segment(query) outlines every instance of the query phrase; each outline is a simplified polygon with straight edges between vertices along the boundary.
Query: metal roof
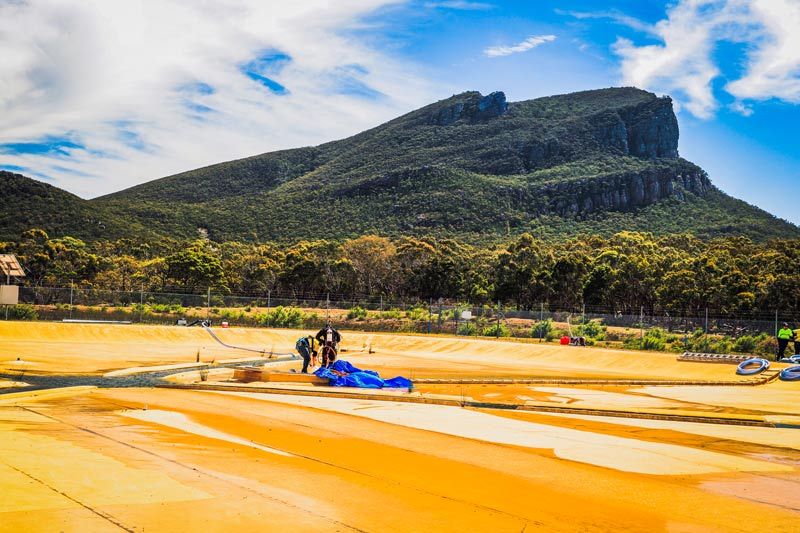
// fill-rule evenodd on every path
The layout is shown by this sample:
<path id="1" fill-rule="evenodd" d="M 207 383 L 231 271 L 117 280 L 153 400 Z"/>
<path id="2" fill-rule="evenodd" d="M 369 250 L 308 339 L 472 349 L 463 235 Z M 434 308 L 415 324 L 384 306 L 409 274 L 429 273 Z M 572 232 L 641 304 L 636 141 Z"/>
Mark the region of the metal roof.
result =
<path id="1" fill-rule="evenodd" d="M 25 277 L 25 274 L 22 267 L 14 255 L 10 254 L 0 254 L 0 270 L 4 276 Z"/>

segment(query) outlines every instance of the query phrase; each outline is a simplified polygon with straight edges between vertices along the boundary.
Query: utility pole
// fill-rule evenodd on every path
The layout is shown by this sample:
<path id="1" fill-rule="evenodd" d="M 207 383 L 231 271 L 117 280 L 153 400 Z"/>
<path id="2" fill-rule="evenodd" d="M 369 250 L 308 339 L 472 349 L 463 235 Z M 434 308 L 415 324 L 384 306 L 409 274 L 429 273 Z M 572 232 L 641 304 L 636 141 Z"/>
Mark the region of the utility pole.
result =
<path id="1" fill-rule="evenodd" d="M 271 289 L 268 289 L 268 295 L 267 308 L 268 310 L 271 306 Z"/>
<path id="2" fill-rule="evenodd" d="M 72 318 L 73 304 L 73 298 L 74 282 L 71 278 L 70 283 L 70 306 L 69 315 L 70 319 Z"/>
<path id="3" fill-rule="evenodd" d="M 212 288 L 208 287 L 207 292 L 207 321 L 210 321 L 210 305 L 211 289 Z"/>
<path id="4" fill-rule="evenodd" d="M 708 307 L 706 307 L 705 310 L 704 329 L 704 330 L 707 335 L 709 330 L 708 327 Z"/>
<path id="5" fill-rule="evenodd" d="M 143 310 L 144 312 L 143 303 L 144 284 L 142 281 L 140 291 L 140 323 L 144 322 L 143 321 Z"/>

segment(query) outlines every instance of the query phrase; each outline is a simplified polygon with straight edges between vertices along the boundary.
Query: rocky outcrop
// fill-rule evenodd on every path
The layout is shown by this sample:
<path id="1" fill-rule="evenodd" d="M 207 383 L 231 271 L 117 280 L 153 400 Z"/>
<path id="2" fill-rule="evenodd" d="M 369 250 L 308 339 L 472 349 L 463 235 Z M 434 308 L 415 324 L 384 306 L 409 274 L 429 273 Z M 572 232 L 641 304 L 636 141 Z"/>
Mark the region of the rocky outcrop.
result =
<path id="1" fill-rule="evenodd" d="M 601 149 L 610 149 L 620 154 L 648 158 L 678 158 L 679 125 L 672 108 L 672 100 L 668 97 L 662 97 L 634 106 L 613 111 L 604 111 L 592 117 L 590 121 L 593 126 L 592 134 Z"/>
<path id="2" fill-rule="evenodd" d="M 624 173 L 605 176 L 544 184 L 529 192 L 536 211 L 540 213 L 554 213 L 564 217 L 571 217 L 603 211 L 628 211 L 649 205 L 670 197 L 683 200 L 687 193 L 702 196 L 709 192 L 713 187 L 705 172 L 698 168 L 676 173 L 673 169 L 649 170 L 638 173 Z"/>
<path id="3" fill-rule="evenodd" d="M 585 118 L 581 117 L 570 125 L 552 129 L 547 124 L 542 134 L 532 136 L 527 142 L 521 143 L 519 150 L 520 172 L 528 172 L 558 165 L 578 157 L 584 157 L 590 151 L 652 159 L 657 158 L 678 158 L 678 145 L 679 133 L 677 120 L 673 111 L 671 98 L 654 98 L 652 100 L 628 107 L 603 110 Z"/>
<path id="4" fill-rule="evenodd" d="M 483 121 L 503 115 L 507 111 L 508 107 L 505 94 L 501 91 L 497 91 L 485 96 L 480 95 L 480 93 L 468 93 L 469 98 L 465 101 L 456 102 L 440 109 L 433 114 L 430 121 L 433 124 L 444 126 L 452 124 L 460 120 L 464 120 L 470 122 L 476 122 Z"/>
<path id="5" fill-rule="evenodd" d="M 477 111 L 472 114 L 472 118 L 475 120 L 484 120 L 496 117 L 502 115 L 507 111 L 508 107 L 505 94 L 501 91 L 497 91 L 483 97 L 477 102 Z"/>
<path id="6" fill-rule="evenodd" d="M 628 151 L 629 155 L 651 158 L 678 158 L 678 150 L 679 131 L 677 119 L 672 109 L 672 101 L 668 96 L 630 108 L 621 110 L 620 115 L 626 126 Z"/>

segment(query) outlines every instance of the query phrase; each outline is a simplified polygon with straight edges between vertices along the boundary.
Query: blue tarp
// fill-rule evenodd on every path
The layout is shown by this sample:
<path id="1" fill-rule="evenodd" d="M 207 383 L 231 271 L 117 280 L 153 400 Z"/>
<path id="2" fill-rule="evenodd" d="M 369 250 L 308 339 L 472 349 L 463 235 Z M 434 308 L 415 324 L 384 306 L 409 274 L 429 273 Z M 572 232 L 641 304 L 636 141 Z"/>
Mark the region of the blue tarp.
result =
<path id="1" fill-rule="evenodd" d="M 336 360 L 330 368 L 320 368 L 314 372 L 315 375 L 322 378 L 329 379 L 329 384 L 333 386 L 346 387 L 371 388 L 408 388 L 412 386 L 412 381 L 400 376 L 387 380 L 381 379 L 377 372 L 369 370 L 362 370 L 353 366 L 349 362 L 342 360 Z M 332 371 L 344 373 L 346 375 L 340 376 Z"/>

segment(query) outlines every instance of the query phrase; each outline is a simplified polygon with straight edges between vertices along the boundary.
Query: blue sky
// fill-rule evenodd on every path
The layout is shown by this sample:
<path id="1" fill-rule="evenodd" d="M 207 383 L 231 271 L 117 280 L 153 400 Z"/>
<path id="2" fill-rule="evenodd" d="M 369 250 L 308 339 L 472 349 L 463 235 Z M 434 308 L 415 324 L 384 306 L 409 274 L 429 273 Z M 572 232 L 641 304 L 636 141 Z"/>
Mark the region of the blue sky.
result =
<path id="1" fill-rule="evenodd" d="M 504 91 L 511 101 L 599 87 L 631 85 L 674 97 L 681 128 L 680 154 L 702 166 L 720 189 L 800 224 L 791 194 L 800 182 L 800 150 L 794 132 L 800 112 L 800 0 L 589 1 L 362 0 L 338 3 L 321 0 L 302 0 L 282 6 L 252 0 L 209 2 L 198 8 L 176 0 L 152 1 L 151 10 L 99 1 L 76 2 L 71 6 L 46 0 L 0 5 L 0 53 L 16 60 L 0 64 L 0 112 L 7 118 L 0 125 L 0 166 L 45 180 L 88 198 L 190 168 L 276 149 L 315 144 L 352 134 L 435 100 L 466 90 Z"/>

